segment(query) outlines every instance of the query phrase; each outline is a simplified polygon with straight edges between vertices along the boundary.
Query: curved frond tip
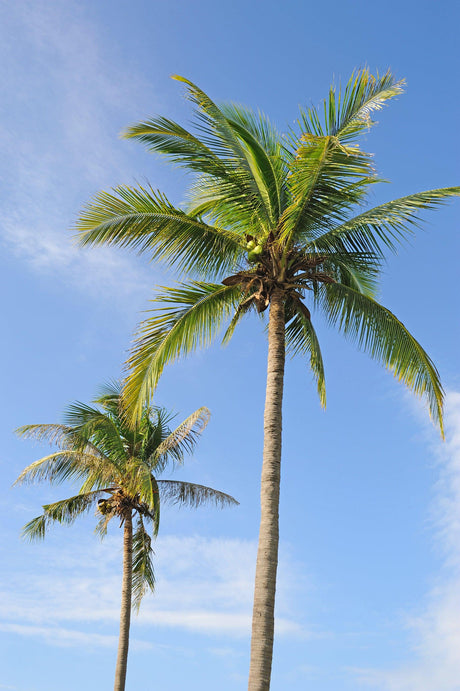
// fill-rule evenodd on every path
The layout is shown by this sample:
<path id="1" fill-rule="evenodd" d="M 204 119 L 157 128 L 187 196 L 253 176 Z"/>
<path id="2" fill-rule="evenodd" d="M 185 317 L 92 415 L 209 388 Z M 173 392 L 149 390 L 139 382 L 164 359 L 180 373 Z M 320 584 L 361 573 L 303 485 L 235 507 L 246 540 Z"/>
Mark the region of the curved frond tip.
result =
<path id="1" fill-rule="evenodd" d="M 338 284 L 330 284 L 317 293 L 317 304 L 323 309 L 330 324 L 336 326 L 347 336 L 356 342 L 358 346 L 393 372 L 394 376 L 403 383 L 417 395 L 426 399 L 431 417 L 438 426 L 444 438 L 443 411 L 444 393 L 438 372 L 432 360 L 404 325 L 387 309 L 371 298 L 346 286 Z"/>

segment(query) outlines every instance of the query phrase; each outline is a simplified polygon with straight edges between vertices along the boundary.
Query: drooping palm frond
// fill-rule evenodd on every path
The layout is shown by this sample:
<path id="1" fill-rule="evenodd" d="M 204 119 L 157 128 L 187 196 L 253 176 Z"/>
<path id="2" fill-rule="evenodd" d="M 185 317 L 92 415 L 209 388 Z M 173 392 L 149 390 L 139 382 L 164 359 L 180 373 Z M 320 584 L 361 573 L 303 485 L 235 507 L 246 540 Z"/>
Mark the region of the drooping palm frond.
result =
<path id="1" fill-rule="evenodd" d="M 31 438 L 39 442 L 46 442 L 63 448 L 67 447 L 74 438 L 71 426 L 60 424 L 34 424 L 22 426 L 15 430 L 15 433 L 19 436 L 26 438 Z"/>
<path id="2" fill-rule="evenodd" d="M 153 260 L 160 259 L 181 272 L 200 274 L 218 274 L 230 268 L 244 253 L 244 244 L 242 238 L 230 230 L 212 227 L 198 217 L 189 215 L 172 205 L 164 195 L 149 188 L 140 187 L 136 188 L 119 186 L 111 193 L 103 192 L 96 196 L 82 212 L 76 226 L 80 244 L 92 246 L 102 244 L 116 245 L 133 249 L 141 253 L 146 253 Z"/>
<path id="3" fill-rule="evenodd" d="M 254 299 L 255 291 L 252 291 L 248 296 L 244 297 L 238 305 L 232 318 L 223 336 L 222 342 L 226 346 L 231 339 L 237 326 L 243 317 L 251 311 L 256 309 Z M 264 314 L 260 312 L 259 316 L 263 319 Z"/>
<path id="4" fill-rule="evenodd" d="M 419 396 L 424 396 L 428 403 L 431 417 L 439 426 L 443 435 L 442 409 L 443 405 L 443 391 L 437 370 L 432 361 L 420 345 L 401 322 L 388 310 L 370 297 L 341 284 L 322 285 L 317 292 L 316 299 L 318 306 L 322 308 L 330 324 L 336 327 L 357 343 L 359 347 L 392 371 L 397 379 L 403 382 Z"/>
<path id="5" fill-rule="evenodd" d="M 108 471 L 100 455 L 94 455 L 76 450 L 67 449 L 67 450 L 55 452 L 36 461 L 24 469 L 17 479 L 14 484 L 29 484 L 46 481 L 55 484 L 60 484 L 66 481 L 73 480 L 79 480 L 87 477 L 88 473 L 94 472 L 99 473 L 102 482 L 107 477 Z"/>
<path id="6" fill-rule="evenodd" d="M 46 515 L 42 514 L 42 515 L 35 518 L 28 522 L 24 527 L 22 533 L 23 537 L 32 541 L 35 540 L 44 539 L 46 532 L 47 525 L 48 521 Z"/>
<path id="7" fill-rule="evenodd" d="M 133 535 L 133 551 L 132 574 L 132 591 L 133 599 L 132 604 L 135 611 L 138 612 L 142 599 L 148 590 L 154 593 L 155 583 L 155 578 L 153 564 L 152 560 L 153 552 L 151 545 L 151 538 L 145 529 L 144 523 L 141 516 L 138 516 L 136 529 Z"/>
<path id="8" fill-rule="evenodd" d="M 318 393 L 322 407 L 326 408 L 326 395 L 324 366 L 320 347 L 318 339 L 310 318 L 309 312 L 303 303 L 297 299 L 291 299 L 286 310 L 286 319 L 287 323 L 285 332 L 286 344 L 287 350 L 294 356 L 300 354 L 309 357 L 310 363 L 310 368 L 316 381 Z"/>
<path id="9" fill-rule="evenodd" d="M 155 502 L 153 507 L 149 507 L 149 512 L 147 516 L 144 517 L 152 522 L 152 534 L 155 539 L 158 534 L 160 525 L 161 503 L 160 491 L 157 478 L 152 474 L 151 476 L 151 480 L 154 492 Z"/>
<path id="10" fill-rule="evenodd" d="M 341 247 L 342 251 L 330 252 L 327 253 L 323 262 L 321 268 L 337 282 L 350 287 L 364 294 L 375 298 L 378 287 L 378 280 L 381 269 L 382 260 L 378 256 L 372 253 L 358 252 L 346 252 Z"/>
<path id="11" fill-rule="evenodd" d="M 114 510 L 108 512 L 100 518 L 95 527 L 94 532 L 102 539 L 106 537 L 108 529 L 108 525 L 111 520 L 117 515 Z"/>
<path id="12" fill-rule="evenodd" d="M 128 405 L 134 416 L 138 416 L 144 403 L 149 400 L 151 391 L 155 388 L 164 366 L 197 349 L 209 345 L 216 336 L 219 330 L 235 308 L 241 292 L 238 286 L 224 286 L 220 284 L 194 282 L 190 285 L 182 284 L 177 288 L 167 288 L 156 297 L 155 303 L 169 303 L 169 307 L 152 310 L 153 315 L 141 323 L 129 362 L 132 373 L 125 386 L 125 397 Z"/>
<path id="13" fill-rule="evenodd" d="M 240 504 L 232 496 L 205 486 L 181 481 L 167 480 L 158 480 L 158 485 L 162 501 L 173 504 L 186 505 L 193 508 L 196 508 L 206 503 L 213 503 L 217 506 L 222 508 Z"/>
<path id="14" fill-rule="evenodd" d="M 367 253 L 371 252 L 383 257 L 383 247 L 395 251 L 402 241 L 413 234 L 413 229 L 421 224 L 421 219 L 419 214 L 421 210 L 432 209 L 444 203 L 451 197 L 460 195 L 460 187 L 451 187 L 426 191 L 390 201 L 362 213 L 308 242 L 310 246 L 319 252 L 330 251 L 336 248 L 335 242 L 340 241 L 340 246 L 347 251 Z"/>
<path id="15" fill-rule="evenodd" d="M 42 507 L 44 511 L 42 515 L 35 518 L 30 521 L 24 526 L 22 534 L 25 538 L 30 540 L 43 539 L 49 525 L 55 522 L 70 524 L 74 522 L 76 518 L 90 509 L 101 495 L 104 490 L 100 490 L 83 494 L 79 494 L 70 498 L 49 504 Z"/>

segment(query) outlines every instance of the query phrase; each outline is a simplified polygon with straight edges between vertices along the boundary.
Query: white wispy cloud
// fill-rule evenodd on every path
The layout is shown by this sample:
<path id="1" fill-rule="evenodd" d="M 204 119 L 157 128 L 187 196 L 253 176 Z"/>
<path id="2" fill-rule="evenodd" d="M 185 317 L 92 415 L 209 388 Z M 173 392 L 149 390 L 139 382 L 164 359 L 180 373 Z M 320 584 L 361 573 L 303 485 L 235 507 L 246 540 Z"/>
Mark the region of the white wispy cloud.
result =
<path id="1" fill-rule="evenodd" d="M 353 670 L 357 678 L 364 684 L 384 691 L 457 691 L 460 687 L 460 487 L 460 392 L 449 392 L 446 398 L 446 442 L 440 449 L 437 445 L 434 451 L 439 461 L 440 478 L 437 484 L 433 513 L 436 530 L 436 545 L 444 554 L 444 566 L 431 592 L 427 594 L 427 600 L 423 609 L 419 612 L 406 617 L 405 623 L 412 641 L 412 656 L 406 663 L 394 669 L 367 669 Z"/>
<path id="2" fill-rule="evenodd" d="M 116 647 L 118 643 L 118 637 L 114 636 L 89 633 L 71 630 L 60 627 L 50 627 L 8 623 L 0 623 L 0 631 L 17 634 L 24 636 L 38 637 L 50 644 L 62 647 L 67 647 L 76 645 L 80 646 Z"/>
<path id="3" fill-rule="evenodd" d="M 166 535 L 155 544 L 157 580 L 155 595 L 144 599 L 139 616 L 135 619 L 137 630 L 152 626 L 173 628 L 234 638 L 250 636 L 253 582 L 256 547 L 254 542 L 235 539 L 209 539 L 199 536 L 184 538 Z M 41 545 L 30 549 L 40 549 L 33 569 L 16 576 L 12 587 L 6 577 L 0 591 L 0 629 L 27 636 L 39 636 L 51 644 L 72 645 L 85 644 L 87 633 L 81 630 L 87 623 L 114 624 L 119 620 L 120 594 L 120 542 L 111 536 L 104 544 L 97 543 L 87 548 Z M 279 590 L 282 601 L 289 603 L 297 594 L 296 589 L 288 594 L 298 569 L 286 553 L 281 559 Z M 308 636 L 298 618 L 291 616 L 289 608 L 278 611 L 276 621 L 277 632 L 281 635 Z M 93 645 L 112 645 L 114 638 L 94 633 L 91 639 Z"/>
<path id="4" fill-rule="evenodd" d="M 152 285 L 152 272 L 126 253 L 108 249 L 85 251 L 78 249 L 72 241 L 70 229 L 82 204 L 98 189 L 130 180 L 133 173 L 129 147 L 117 139 L 118 130 L 133 117 L 126 104 L 142 104 L 142 95 L 149 89 L 128 70 L 80 9 L 78 3 L 57 1 L 52 3 L 25 0 L 19 3 L 1 3 L 0 8 L 1 41 L 0 56 L 3 67 L 0 80 L 5 107 L 0 128 L 0 148 L 2 160 L 2 220 L 0 232 L 4 247 L 25 262 L 32 270 L 45 274 L 62 283 L 70 283 L 99 297 L 146 292 Z"/>

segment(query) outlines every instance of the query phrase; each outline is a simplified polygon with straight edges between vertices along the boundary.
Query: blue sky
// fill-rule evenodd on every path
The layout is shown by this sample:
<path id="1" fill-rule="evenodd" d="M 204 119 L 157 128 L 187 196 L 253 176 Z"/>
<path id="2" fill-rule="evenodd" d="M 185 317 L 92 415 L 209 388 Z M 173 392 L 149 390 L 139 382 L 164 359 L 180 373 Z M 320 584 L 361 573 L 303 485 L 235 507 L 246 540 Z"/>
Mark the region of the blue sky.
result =
<path id="1" fill-rule="evenodd" d="M 195 81 L 216 100 L 233 100 L 264 110 L 282 130 L 295 121 L 298 105 L 319 104 L 333 79 L 346 79 L 355 66 L 392 70 L 407 81 L 407 92 L 378 115 L 379 126 L 366 135 L 365 148 L 375 153 L 377 169 L 392 184 L 377 186 L 370 205 L 424 189 L 459 184 L 457 3 L 399 2 L 241 2 L 184 2 L 24 0 L 0 4 L 2 108 L 0 132 L 2 221 L 0 230 L 4 336 L 0 341 L 3 389 L 0 509 L 2 513 L 0 584 L 0 689 L 19 691 L 77 691 L 83 682 L 89 688 L 111 688 L 118 630 L 121 540 L 115 528 L 102 545 L 93 534 L 93 516 L 69 529 L 54 529 L 42 545 L 30 545 L 19 540 L 20 527 L 39 512 L 41 504 L 61 496 L 71 488 L 9 488 L 23 467 L 47 450 L 15 438 L 11 430 L 25 423 L 58 421 L 63 408 L 74 399 L 89 401 L 102 381 L 119 376 L 134 330 L 157 284 L 174 280 L 159 268 L 120 250 L 81 251 L 72 242 L 72 226 L 82 205 L 100 189 L 147 179 L 179 204 L 185 197 L 187 178 L 134 143 L 120 140 L 117 134 L 128 124 L 158 112 L 186 123 L 191 114 L 179 85 L 168 77 L 177 72 Z M 327 375 L 328 409 L 321 411 L 305 361 L 288 362 L 285 398 L 280 560 L 273 690 L 356 691 L 458 691 L 460 687 L 460 415 L 458 261 L 458 201 L 426 216 L 425 228 L 385 267 L 380 298 L 411 330 L 437 363 L 447 392 L 447 441 L 443 445 L 421 405 L 376 364 L 318 321 Z M 240 508 L 225 511 L 165 511 L 156 548 L 157 595 L 147 598 L 133 623 L 127 687 L 232 691 L 246 687 L 253 572 L 256 546 L 266 348 L 260 324 L 248 321 L 226 349 L 216 346 L 165 371 L 156 400 L 184 416 L 205 404 L 213 416 L 195 456 L 177 476 L 225 490 L 240 499 Z"/>

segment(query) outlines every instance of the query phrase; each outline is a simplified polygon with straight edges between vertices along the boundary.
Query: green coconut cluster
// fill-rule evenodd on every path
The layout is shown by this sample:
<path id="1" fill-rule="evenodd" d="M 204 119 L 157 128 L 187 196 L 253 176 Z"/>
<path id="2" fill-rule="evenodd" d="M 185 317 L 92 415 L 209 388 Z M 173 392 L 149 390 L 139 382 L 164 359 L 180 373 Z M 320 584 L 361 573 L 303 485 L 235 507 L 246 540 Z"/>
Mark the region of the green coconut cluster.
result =
<path id="1" fill-rule="evenodd" d="M 97 509 L 102 515 L 106 515 L 112 511 L 112 506 L 111 501 L 103 499 L 99 499 Z"/>
<path id="2" fill-rule="evenodd" d="M 248 254 L 248 262 L 254 263 L 258 261 L 259 257 L 262 253 L 264 248 L 262 242 L 252 239 L 247 242 L 246 247 Z"/>

